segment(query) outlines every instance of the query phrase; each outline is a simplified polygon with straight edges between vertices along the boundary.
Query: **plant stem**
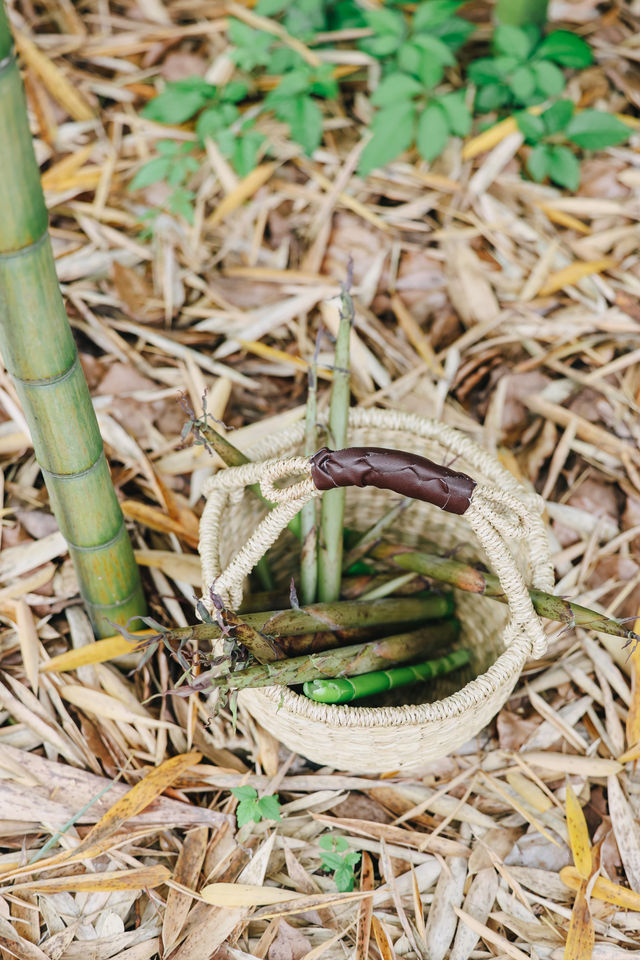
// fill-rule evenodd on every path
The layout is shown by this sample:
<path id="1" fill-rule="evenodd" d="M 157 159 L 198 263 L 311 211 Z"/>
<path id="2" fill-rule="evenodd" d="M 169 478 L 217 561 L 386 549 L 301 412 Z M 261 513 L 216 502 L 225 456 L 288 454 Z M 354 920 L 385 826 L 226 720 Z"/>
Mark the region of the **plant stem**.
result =
<path id="1" fill-rule="evenodd" d="M 498 577 L 461 562 L 434 554 L 418 552 L 387 544 L 381 544 L 371 551 L 372 557 L 382 560 L 389 560 L 403 569 L 415 572 L 466 591 L 482 594 L 504 603 L 508 602 Z M 530 587 L 529 593 L 537 613 L 545 618 L 574 626 L 581 626 L 632 641 L 640 639 L 635 633 L 617 620 L 572 602 Z"/>
<path id="2" fill-rule="evenodd" d="M 426 629 L 396 635 L 379 640 L 252 667 L 220 676 L 205 674 L 198 678 L 198 685 L 203 684 L 202 689 L 213 689 L 221 687 L 231 690 L 272 685 L 293 685 L 324 677 L 355 676 L 414 659 L 439 646 L 452 644 L 458 638 L 459 626 L 458 621 L 450 620 Z"/>
<path id="3" fill-rule="evenodd" d="M 49 494 L 51 508 L 68 543 L 78 579 L 79 588 L 96 632 L 103 637 L 114 632 L 108 620 L 123 624 L 132 617 L 146 613 L 139 574 L 121 510 L 114 491 L 94 410 L 60 293 L 48 232 L 48 219 L 27 117 L 27 107 L 4 6 L 0 0 L 0 235 L 0 351 L 17 390 Z"/>
<path id="4" fill-rule="evenodd" d="M 339 598 L 342 566 L 344 511 L 345 505 L 345 490 L 339 488 L 326 491 L 322 499 L 318 561 L 318 598 L 324 602 L 332 602 Z M 354 320 L 354 307 L 349 291 L 351 277 L 349 276 L 341 295 L 340 320 L 335 350 L 334 373 L 331 391 L 329 418 L 329 445 L 333 450 L 341 449 L 346 445 L 350 394 L 350 341 L 352 325 Z"/>
<path id="5" fill-rule="evenodd" d="M 449 673 L 467 664 L 470 658 L 468 650 L 460 649 L 438 658 L 410 666 L 397 667 L 382 671 L 376 671 L 352 677 L 320 679 L 305 682 L 303 689 L 305 695 L 314 701 L 333 704 L 344 703 L 384 692 L 388 690 L 415 684 Z"/>
<path id="6" fill-rule="evenodd" d="M 451 594 L 434 594 L 412 597 L 391 598 L 364 603 L 355 601 L 316 604 L 300 609 L 289 609 L 242 615 L 241 619 L 264 634 L 275 638 L 337 631 L 359 627 L 401 626 L 405 624 L 450 617 L 453 612 L 453 602 Z M 186 628 L 179 628 L 165 633 L 162 638 L 169 643 L 217 639 L 223 634 L 218 624 L 200 623 Z"/>
<path id="7" fill-rule="evenodd" d="M 224 437 L 203 419 L 192 421 L 197 437 L 198 433 L 202 438 L 218 455 L 228 467 L 241 466 L 251 462 L 249 458 Z M 260 488 L 259 484 L 253 484 L 248 487 L 266 506 L 273 509 L 274 505 L 264 497 Z M 301 535 L 300 519 L 299 514 L 289 522 L 288 527 L 299 540 Z M 264 589 L 272 589 L 266 585 Z"/>
<path id="8" fill-rule="evenodd" d="M 409 498 L 405 498 L 395 504 L 373 525 L 365 531 L 345 556 L 343 562 L 343 570 L 346 570 L 368 553 L 386 528 L 394 523 L 397 518 L 413 501 Z"/>
<path id="9" fill-rule="evenodd" d="M 542 28 L 547 20 L 548 0 L 498 0 L 494 9 L 494 16 L 497 23 L 520 27 L 529 24 L 533 24 Z"/>
<path id="10" fill-rule="evenodd" d="M 304 605 L 312 604 L 316 598 L 318 574 L 317 543 L 317 521 L 316 500 L 312 499 L 303 506 L 300 515 L 301 539 L 301 597 Z M 317 450 L 317 370 L 315 361 L 309 366 L 308 381 L 308 392 L 306 410 L 304 454 L 311 457 Z"/>

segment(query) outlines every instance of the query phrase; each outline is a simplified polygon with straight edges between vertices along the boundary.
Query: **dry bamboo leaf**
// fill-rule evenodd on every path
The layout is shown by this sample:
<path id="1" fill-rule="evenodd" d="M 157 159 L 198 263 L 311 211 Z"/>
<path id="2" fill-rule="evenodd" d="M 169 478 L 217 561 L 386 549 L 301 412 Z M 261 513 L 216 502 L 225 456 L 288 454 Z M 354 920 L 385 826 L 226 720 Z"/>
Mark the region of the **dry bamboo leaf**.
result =
<path id="1" fill-rule="evenodd" d="M 499 948 L 500 952 L 512 958 L 512 960 L 530 960 L 529 955 L 520 950 L 504 937 L 489 927 L 485 924 L 480 922 L 461 908 L 454 906 L 455 912 L 462 922 L 473 930 L 486 941 Z"/>
<path id="2" fill-rule="evenodd" d="M 605 777 L 619 773 L 623 768 L 622 764 L 616 760 L 593 756 L 584 756 L 532 750 L 523 754 L 527 764 L 554 772 L 596 778 Z"/>
<path id="3" fill-rule="evenodd" d="M 348 818 L 338 818 L 321 814 L 313 814 L 314 819 L 333 827 L 341 827 L 348 832 L 358 833 L 378 839 L 383 839 L 389 843 L 402 845 L 406 844 L 423 852 L 436 853 L 447 856 L 469 857 L 469 850 L 463 843 L 427 833 L 409 830 L 378 822 Z"/>
<path id="4" fill-rule="evenodd" d="M 278 916 L 285 916 L 303 913 L 308 911 L 319 910 L 325 907 L 336 906 L 372 897 L 372 893 L 368 891 L 358 891 L 351 893 L 334 893 L 305 896 L 296 896 L 295 901 L 291 899 L 279 906 L 270 907 L 266 906 L 259 909 L 253 915 L 253 919 L 267 919 Z"/>
<path id="5" fill-rule="evenodd" d="M 358 915 L 356 942 L 354 960 L 368 960 L 373 910 L 373 903 L 370 897 L 361 902 Z M 367 852 L 362 852 L 360 891 L 365 892 L 373 891 L 375 882 L 373 864 L 371 858 Z"/>
<path id="6" fill-rule="evenodd" d="M 83 147 L 68 154 L 59 161 L 51 166 L 42 174 L 41 181 L 44 190 L 52 190 L 61 189 L 60 185 L 60 181 L 65 181 L 85 164 L 95 149 L 95 143 L 91 142 Z"/>
<path id="7" fill-rule="evenodd" d="M 25 601 L 21 599 L 16 602 L 16 614 L 18 637 L 23 664 L 25 672 L 33 691 L 37 696 L 38 690 L 38 667 L 40 643 L 32 611 Z"/>
<path id="8" fill-rule="evenodd" d="M 183 523 L 167 515 L 155 507 L 133 500 L 123 500 L 121 504 L 122 511 L 127 518 L 135 521 L 153 530 L 163 533 L 174 533 L 192 547 L 197 548 L 198 544 L 198 536 L 192 529 L 188 529 Z"/>
<path id="9" fill-rule="evenodd" d="M 591 960 L 595 939 L 595 932 L 586 894 L 587 882 L 583 880 L 578 890 L 572 912 L 564 953 L 564 960 Z"/>
<path id="10" fill-rule="evenodd" d="M 235 928 L 248 914 L 250 908 L 245 906 L 221 908 L 202 904 L 197 904 L 207 910 L 202 915 L 202 921 L 191 927 L 189 933 L 173 954 L 173 960 L 208 960 L 227 939 Z M 243 885 L 248 884 L 255 887 L 260 887 L 264 884 L 267 868 L 274 848 L 276 836 L 274 832 L 254 854 L 237 878 L 237 882 Z M 258 913 L 253 913 L 254 920 Z"/>
<path id="11" fill-rule="evenodd" d="M 72 875 L 19 883 L 3 889 L 11 891 L 33 890 L 41 894 L 65 891 L 78 892 L 134 890 L 159 886 L 167 882 L 172 874 L 165 865 L 156 864 L 151 866 L 124 870 L 109 871 Z"/>
<path id="12" fill-rule="evenodd" d="M 61 696 L 76 707 L 86 712 L 115 721 L 131 724 L 138 724 L 151 727 L 169 729 L 176 725 L 148 716 L 141 715 L 119 700 L 105 693 L 84 687 L 69 684 L 60 688 Z"/>
<path id="13" fill-rule="evenodd" d="M 479 871 L 474 878 L 464 901 L 463 910 L 481 924 L 485 924 L 493 907 L 498 888 L 498 875 L 493 867 L 488 867 Z M 457 928 L 453 945 L 448 960 L 466 960 L 475 948 L 479 937 L 477 930 L 460 922 Z"/>
<path id="14" fill-rule="evenodd" d="M 136 562 L 141 565 L 158 568 L 168 577 L 193 586 L 201 586 L 202 577 L 201 562 L 198 556 L 191 554 L 181 554 L 173 552 L 160 550 L 134 550 Z"/>
<path id="15" fill-rule="evenodd" d="M 187 888 L 195 888 L 205 856 L 208 832 L 207 827 L 200 827 L 186 834 L 184 843 L 177 860 L 173 876 L 175 882 Z M 189 895 L 171 887 L 168 893 L 162 929 L 162 937 L 165 951 L 169 951 L 178 939 L 193 900 Z"/>
<path id="16" fill-rule="evenodd" d="M 82 768 L 85 762 L 74 745 L 61 728 L 50 723 L 39 715 L 28 709 L 0 683 L 0 703 L 14 720 L 23 724 L 45 743 L 51 744 L 68 762 L 74 766 Z"/>
<path id="17" fill-rule="evenodd" d="M 549 796 L 536 784 L 531 781 L 527 776 L 518 771 L 507 773 L 506 779 L 510 786 L 514 790 L 532 807 L 537 811 L 543 813 L 553 807 L 553 803 Z"/>
<path id="18" fill-rule="evenodd" d="M 433 897 L 426 924 L 425 941 L 427 948 L 427 960 L 443 960 L 449 948 L 455 934 L 457 919 L 452 909 L 460 906 L 464 895 L 464 885 L 467 873 L 467 860 L 457 857 L 451 857 L 446 859 L 446 866 L 440 874 Z"/>
<path id="19" fill-rule="evenodd" d="M 268 181 L 276 168 L 276 163 L 264 163 L 257 167 L 240 182 L 234 191 L 226 195 L 206 221 L 206 226 L 211 229 L 218 225 L 231 213 L 256 193 L 258 189 Z"/>
<path id="20" fill-rule="evenodd" d="M 136 648 L 134 643 L 121 635 L 117 635 L 96 641 L 90 646 L 70 650 L 54 657 L 41 668 L 42 672 L 68 672 L 83 666 L 105 662 L 130 653 Z M 156 631 L 149 629 L 135 631 L 133 635 L 141 640 L 147 637 L 154 635 Z"/>
<path id="21" fill-rule="evenodd" d="M 546 282 L 540 289 L 540 296 L 548 296 L 568 286 L 576 284 L 579 280 L 596 273 L 600 273 L 610 269 L 615 266 L 615 261 L 611 258 L 602 258 L 598 260 L 576 262 L 560 270 L 551 273 Z"/>
<path id="22" fill-rule="evenodd" d="M 75 121 L 91 121 L 94 117 L 94 112 L 81 95 L 73 84 L 69 81 L 56 64 L 39 49 L 30 37 L 16 29 L 14 35 L 17 48 L 24 60 L 40 77 L 51 96 L 64 108 Z"/>
<path id="23" fill-rule="evenodd" d="M 228 908 L 263 906 L 297 899 L 300 895 L 292 891 L 276 887 L 260 886 L 238 883 L 214 883 L 204 887 L 200 892 L 200 897 L 208 903 L 214 906 Z"/>
<path id="24" fill-rule="evenodd" d="M 152 770 L 109 809 L 105 815 L 92 827 L 79 846 L 75 847 L 72 853 L 74 859 L 90 857 L 93 849 L 98 847 L 127 821 L 141 812 L 190 768 L 202 759 L 202 754 L 193 753 L 178 755 L 167 760 L 158 767 Z"/>
<path id="25" fill-rule="evenodd" d="M 377 916 L 373 914 L 371 924 L 378 949 L 383 960 L 396 960 L 396 956 L 386 932 Z"/>
<path id="26" fill-rule="evenodd" d="M 566 816 L 570 847 L 576 868 L 583 879 L 588 880 L 592 871 L 592 858 L 589 834 L 584 814 L 577 797 L 570 783 L 566 784 Z"/>
<path id="27" fill-rule="evenodd" d="M 624 910 L 640 912 L 640 894 L 626 887 L 620 885 L 602 876 L 596 878 L 590 893 L 591 898 L 601 900 L 619 907 Z M 567 866 L 560 870 L 559 876 L 563 883 L 570 889 L 576 891 L 580 889 L 583 879 L 579 874 L 575 867 Z"/>
<path id="28" fill-rule="evenodd" d="M 17 577 L 57 557 L 65 555 L 68 550 L 67 544 L 62 534 L 58 531 L 33 542 L 22 544 L 3 550 L 0 556 L 0 581 L 4 582 L 8 579 Z"/>
<path id="29" fill-rule="evenodd" d="M 628 882 L 632 889 L 640 894 L 640 829 L 631 807 L 616 776 L 610 776 L 607 782 L 608 806 L 614 833 Z"/>

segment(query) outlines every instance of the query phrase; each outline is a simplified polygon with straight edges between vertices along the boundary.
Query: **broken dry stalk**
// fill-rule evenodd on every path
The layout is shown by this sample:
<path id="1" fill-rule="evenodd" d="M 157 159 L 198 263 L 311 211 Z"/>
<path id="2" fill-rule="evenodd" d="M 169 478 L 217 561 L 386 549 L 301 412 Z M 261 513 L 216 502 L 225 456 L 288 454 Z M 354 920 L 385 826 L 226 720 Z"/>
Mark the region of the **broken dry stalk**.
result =
<path id="1" fill-rule="evenodd" d="M 466 591 L 482 594 L 502 602 L 507 602 L 503 589 L 497 576 L 477 569 L 468 564 L 435 554 L 411 551 L 407 548 L 386 544 L 379 544 L 369 554 L 376 559 L 392 561 L 395 565 L 409 571 L 415 572 Z M 530 587 L 529 592 L 535 610 L 540 616 L 572 626 L 581 626 L 635 642 L 640 641 L 640 637 L 617 620 L 572 602 Z"/>
<path id="2" fill-rule="evenodd" d="M 354 314 L 354 306 L 349 292 L 352 268 L 350 263 L 348 278 L 341 295 L 340 320 L 335 350 L 334 374 L 331 391 L 329 419 L 329 445 L 333 450 L 341 449 L 346 445 L 350 395 L 350 340 Z M 341 581 L 345 495 L 345 489 L 332 489 L 325 492 L 322 500 L 318 560 L 318 598 L 324 602 L 332 602 L 339 598 Z"/>
<path id="3" fill-rule="evenodd" d="M 440 646 L 452 644 L 458 638 L 459 626 L 458 621 L 450 620 L 420 630 L 396 635 L 375 641 L 251 667 L 222 675 L 205 674 L 198 678 L 197 689 L 209 689 L 222 688 L 233 690 L 273 685 L 293 685 L 324 677 L 353 676 L 379 670 L 391 665 L 415 659 Z"/>

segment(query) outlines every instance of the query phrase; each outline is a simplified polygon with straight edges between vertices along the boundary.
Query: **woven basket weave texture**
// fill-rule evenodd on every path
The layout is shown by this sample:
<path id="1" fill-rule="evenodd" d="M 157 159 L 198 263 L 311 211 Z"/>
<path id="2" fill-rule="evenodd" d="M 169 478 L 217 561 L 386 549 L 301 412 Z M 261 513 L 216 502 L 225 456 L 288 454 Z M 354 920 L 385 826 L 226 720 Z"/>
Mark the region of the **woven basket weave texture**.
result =
<path id="1" fill-rule="evenodd" d="M 273 687 L 241 691 L 240 702 L 254 718 L 289 748 L 319 764 L 353 772 L 379 773 L 416 768 L 451 752 L 475 736 L 496 715 L 512 691 L 531 650 L 531 638 L 521 631 L 509 633 L 510 608 L 488 598 L 455 590 L 456 614 L 461 623 L 460 645 L 471 651 L 470 673 L 461 689 L 452 688 L 453 678 L 444 678 L 436 687 L 423 688 L 440 697 L 435 703 L 421 702 L 421 687 L 408 688 L 405 705 L 389 707 L 335 706 L 315 703 L 287 688 Z M 503 468 L 465 438 L 451 450 L 450 431 L 444 444 L 428 437 L 430 421 L 389 411 L 353 410 L 347 443 L 354 446 L 384 446 L 416 453 L 440 463 L 455 461 L 454 468 L 492 486 L 501 483 L 525 502 L 537 535 L 537 551 L 531 551 L 529 541 L 505 539 L 504 549 L 526 582 L 550 589 L 551 566 L 548 551 L 540 548 L 540 504 L 536 497 L 526 493 Z M 490 566 L 486 553 L 464 517 L 446 513 L 428 503 L 414 501 L 396 520 L 389 539 L 420 548 L 425 541 L 437 543 L 443 552 L 465 544 L 465 555 Z M 205 536 L 201 535 L 204 594 L 213 579 L 227 565 L 266 513 L 265 508 L 249 490 L 231 492 L 218 518 L 215 556 L 204 546 Z M 398 499 L 396 494 L 374 488 L 347 489 L 345 525 L 360 530 L 368 529 Z M 297 576 L 299 545 L 289 531 L 284 531 L 269 552 L 270 565 L 280 586 L 287 586 L 292 575 Z M 250 451 L 252 460 L 300 455 L 304 425 L 299 424 L 277 436 L 268 438 Z M 459 452 L 467 449 L 472 463 Z M 209 522 L 205 508 L 203 532 Z"/>

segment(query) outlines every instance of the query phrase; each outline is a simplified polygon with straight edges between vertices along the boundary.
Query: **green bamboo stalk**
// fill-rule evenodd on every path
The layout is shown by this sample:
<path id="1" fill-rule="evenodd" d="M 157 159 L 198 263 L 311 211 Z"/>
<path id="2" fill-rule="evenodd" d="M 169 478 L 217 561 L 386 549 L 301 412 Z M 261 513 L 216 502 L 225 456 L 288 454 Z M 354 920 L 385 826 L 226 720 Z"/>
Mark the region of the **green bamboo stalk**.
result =
<path id="1" fill-rule="evenodd" d="M 129 618 L 146 613 L 139 573 L 109 472 L 93 407 L 59 289 L 48 232 L 48 219 L 27 118 L 27 106 L 4 6 L 0 0 L 0 251 L 0 351 L 17 390 L 50 497 L 51 508 L 66 539 L 77 574 L 80 591 L 97 634 L 105 637 L 113 632 L 108 620 L 124 624 Z"/>
<path id="2" fill-rule="evenodd" d="M 317 519 L 316 500 L 312 499 L 303 506 L 300 514 L 301 536 L 301 564 L 300 569 L 301 581 L 301 597 L 304 605 L 312 604 L 316 598 L 318 574 L 317 545 Z M 312 456 L 317 450 L 317 370 L 315 362 L 310 365 L 308 375 L 308 390 L 306 410 L 304 452 L 305 456 Z"/>
<path id="3" fill-rule="evenodd" d="M 447 674 L 467 664 L 470 658 L 469 651 L 460 649 L 438 658 L 410 666 L 397 667 L 382 671 L 376 671 L 348 678 L 323 678 L 305 682 L 303 688 L 304 695 L 317 702 L 336 704 L 344 703 L 381 693 L 393 689 L 415 684 Z"/>
<path id="4" fill-rule="evenodd" d="M 494 12 L 496 22 L 519 27 L 531 24 L 541 27 L 547 22 L 548 0 L 497 0 Z"/>
<path id="5" fill-rule="evenodd" d="M 337 600 L 340 594 L 342 564 L 345 491 L 342 487 L 325 491 L 322 499 L 318 558 L 318 597 L 321 602 L 330 602 Z M 335 450 L 343 448 L 346 444 L 350 395 L 350 339 L 355 310 L 346 284 L 342 291 L 339 327 L 336 343 L 329 416 L 329 446 Z"/>
<path id="6" fill-rule="evenodd" d="M 407 548 L 382 543 L 371 551 L 372 557 L 382 560 L 389 560 L 403 569 L 415 572 L 466 591 L 482 594 L 504 603 L 507 599 L 497 576 L 477 569 L 468 564 L 435 554 L 411 551 Z M 634 642 L 639 641 L 640 637 L 617 620 L 572 602 L 530 587 L 529 592 L 535 610 L 540 616 L 572 626 L 581 626 Z"/>
<path id="7" fill-rule="evenodd" d="M 393 598 L 369 602 L 350 601 L 325 604 L 321 603 L 298 609 L 288 609 L 240 615 L 242 620 L 265 635 L 276 638 L 338 631 L 354 628 L 373 628 L 383 626 L 395 626 L 450 617 L 453 612 L 453 602 L 451 594 L 432 594 L 418 596 Z M 161 636 L 166 643 L 195 642 L 217 639 L 223 634 L 218 624 L 200 623 L 184 628 L 178 628 L 165 633 Z M 143 639 L 143 644 L 148 643 L 152 638 Z"/>
<path id="8" fill-rule="evenodd" d="M 403 663 L 424 655 L 428 650 L 455 642 L 459 633 L 458 621 L 449 620 L 418 631 L 409 632 L 362 644 L 354 645 L 251 667 L 222 675 L 204 674 L 197 679 L 198 689 L 224 688 L 228 690 L 235 690 L 273 685 L 294 685 L 325 677 L 352 676 L 369 673 L 397 663 Z"/>

